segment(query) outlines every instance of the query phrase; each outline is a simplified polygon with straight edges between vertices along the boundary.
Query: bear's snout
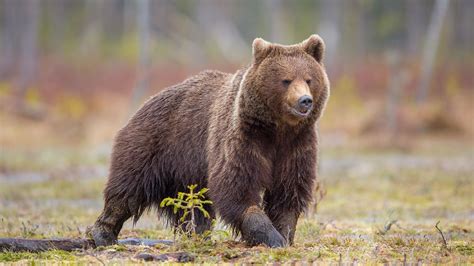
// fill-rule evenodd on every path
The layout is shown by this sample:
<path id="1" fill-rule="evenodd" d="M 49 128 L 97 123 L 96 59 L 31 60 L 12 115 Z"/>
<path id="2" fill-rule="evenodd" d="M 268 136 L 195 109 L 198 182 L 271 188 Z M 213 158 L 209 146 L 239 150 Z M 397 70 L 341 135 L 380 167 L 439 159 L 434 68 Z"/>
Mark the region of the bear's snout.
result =
<path id="1" fill-rule="evenodd" d="M 298 111 L 300 111 L 302 113 L 308 113 L 308 111 L 312 108 L 313 104 L 313 100 L 311 96 L 307 95 L 304 95 L 298 99 Z"/>
<path id="2" fill-rule="evenodd" d="M 287 92 L 287 103 L 290 108 L 291 113 L 298 118 L 304 118 L 310 115 L 313 105 L 313 98 L 309 87 L 307 83 L 303 80 L 296 80 L 291 84 L 289 89 Z"/>

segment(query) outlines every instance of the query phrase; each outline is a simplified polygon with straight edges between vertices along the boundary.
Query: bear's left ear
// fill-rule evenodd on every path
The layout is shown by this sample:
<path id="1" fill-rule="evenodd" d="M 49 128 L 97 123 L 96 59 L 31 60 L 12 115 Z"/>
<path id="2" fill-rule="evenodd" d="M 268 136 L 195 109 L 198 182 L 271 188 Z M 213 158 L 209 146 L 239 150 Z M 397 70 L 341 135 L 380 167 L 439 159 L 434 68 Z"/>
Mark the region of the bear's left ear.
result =
<path id="1" fill-rule="evenodd" d="M 271 43 L 266 41 L 261 38 L 256 38 L 253 42 L 252 46 L 253 54 L 254 64 L 258 64 L 266 58 L 269 53 L 271 49 L 272 45 Z"/>
<path id="2" fill-rule="evenodd" d="M 317 62 L 321 63 L 323 59 L 323 56 L 325 48 L 324 42 L 320 36 L 315 34 L 313 35 L 312 35 L 306 40 L 301 43 L 302 49 L 316 59 Z"/>

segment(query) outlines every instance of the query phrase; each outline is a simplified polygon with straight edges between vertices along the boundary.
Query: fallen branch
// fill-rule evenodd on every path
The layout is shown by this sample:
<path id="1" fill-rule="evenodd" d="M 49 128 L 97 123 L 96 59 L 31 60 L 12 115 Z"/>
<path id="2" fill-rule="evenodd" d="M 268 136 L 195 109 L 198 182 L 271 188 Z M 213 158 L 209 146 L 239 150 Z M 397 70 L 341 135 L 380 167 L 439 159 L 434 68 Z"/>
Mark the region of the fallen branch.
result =
<path id="1" fill-rule="evenodd" d="M 0 238 L 0 251 L 5 251 L 22 252 L 20 251 L 38 252 L 50 250 L 55 249 L 61 250 L 70 251 L 77 249 L 84 249 L 95 248 L 95 244 L 93 240 L 89 239 L 32 239 L 10 238 Z"/>
<path id="2" fill-rule="evenodd" d="M 13 238 L 0 238 L 0 252 L 10 251 L 15 252 L 20 252 L 24 251 L 31 252 L 40 252 L 50 250 L 58 250 L 71 251 L 79 249 L 92 249 L 97 247 L 92 239 L 35 239 Z M 119 239 L 117 244 L 124 245 L 139 245 L 154 246 L 158 244 L 172 245 L 174 241 L 165 240 L 139 239 L 135 238 Z"/>

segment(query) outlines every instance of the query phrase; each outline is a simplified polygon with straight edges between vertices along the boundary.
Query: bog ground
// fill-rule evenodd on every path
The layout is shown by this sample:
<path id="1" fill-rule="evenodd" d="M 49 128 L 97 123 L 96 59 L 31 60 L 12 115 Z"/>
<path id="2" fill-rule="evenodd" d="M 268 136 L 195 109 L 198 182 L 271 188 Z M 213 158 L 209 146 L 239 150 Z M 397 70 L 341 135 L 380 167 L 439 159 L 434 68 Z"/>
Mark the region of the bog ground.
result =
<path id="1" fill-rule="evenodd" d="M 324 198 L 319 205 L 313 207 L 298 224 L 295 246 L 281 249 L 270 249 L 263 247 L 250 248 L 241 243 L 234 241 L 230 234 L 219 223 L 210 240 L 192 240 L 178 239 L 174 246 L 139 247 L 117 246 L 93 250 L 72 252 L 54 251 L 39 253 L 0 253 L 0 261 L 66 261 L 90 263 L 113 262 L 140 262 L 133 257 L 142 252 L 157 254 L 182 251 L 189 252 L 195 262 L 247 262 L 251 263 L 312 261 L 335 262 L 474 262 L 473 182 L 472 145 L 470 139 L 458 140 L 432 138 L 420 139 L 409 149 L 365 148 L 361 145 L 351 144 L 341 145 L 330 136 L 325 139 L 323 134 L 322 142 L 320 174 L 323 187 L 315 196 Z M 37 238 L 58 237 L 82 237 L 87 226 L 92 224 L 102 208 L 102 190 L 106 181 L 109 146 L 105 145 L 94 149 L 74 148 L 65 149 L 45 148 L 36 151 L 6 148 L 1 152 L 0 202 L 0 236 Z M 174 239 L 172 232 L 163 226 L 152 211 L 143 217 L 133 229 L 129 220 L 121 234 L 121 238 L 132 236 L 136 237 L 160 239 Z M 447 241 L 447 247 L 443 244 L 441 235 L 435 227 L 437 221 Z"/>
<path id="2" fill-rule="evenodd" d="M 116 264 L 143 263 L 138 254 L 175 255 L 156 257 L 171 262 L 177 259 L 199 263 L 296 263 L 300 262 L 359 263 L 441 263 L 474 264 L 474 105 L 473 0 L 377 0 L 315 0 L 311 1 L 197 0 L 76 1 L 58 0 L 0 0 L 0 237 L 50 238 L 54 237 L 83 238 L 87 226 L 93 224 L 103 206 L 102 197 L 114 135 L 147 98 L 206 69 L 213 69 L 230 73 L 252 62 L 252 43 L 256 37 L 282 44 L 296 43 L 316 33 L 325 41 L 324 63 L 331 85 L 331 95 L 323 116 L 318 123 L 320 135 L 320 188 L 314 193 L 320 204 L 312 206 L 298 224 L 295 246 L 286 248 L 247 247 L 236 239 L 218 222 L 209 239 L 177 239 L 151 210 L 133 228 L 129 220 L 119 238 L 133 237 L 175 240 L 172 246 L 114 246 L 94 250 L 54 251 L 39 253 L 0 252 L 0 264 L 47 264 L 69 262 L 73 264 Z"/>

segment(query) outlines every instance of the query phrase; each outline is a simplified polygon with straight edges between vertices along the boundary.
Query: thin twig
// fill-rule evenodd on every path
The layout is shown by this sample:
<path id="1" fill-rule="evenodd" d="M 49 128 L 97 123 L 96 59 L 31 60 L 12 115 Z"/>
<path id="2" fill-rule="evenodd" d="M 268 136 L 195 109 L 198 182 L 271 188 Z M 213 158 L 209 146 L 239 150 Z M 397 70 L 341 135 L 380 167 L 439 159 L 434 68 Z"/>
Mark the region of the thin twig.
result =
<path id="1" fill-rule="evenodd" d="M 103 265 L 105 266 L 106 265 L 104 261 L 97 256 L 97 255 L 92 252 L 85 250 L 85 254 L 86 254 L 93 257 Z"/>
<path id="2" fill-rule="evenodd" d="M 328 225 L 334 226 L 333 227 L 337 230 L 342 230 L 337 226 L 335 225 L 333 220 L 332 219 L 329 223 L 328 221 Z"/>
<path id="3" fill-rule="evenodd" d="M 392 220 L 390 221 L 385 225 L 383 230 L 380 230 L 379 228 L 379 234 L 384 235 L 391 229 L 392 225 L 396 224 L 397 222 L 397 220 Z"/>
<path id="4" fill-rule="evenodd" d="M 442 238 L 443 243 L 443 247 L 447 250 L 449 250 L 447 244 L 447 242 L 445 238 L 444 234 L 440 228 L 438 226 L 440 222 L 441 221 L 438 221 L 435 226 L 435 227 L 438 231 L 440 234 Z"/>
<path id="5" fill-rule="evenodd" d="M 404 231 L 409 231 L 409 230 L 403 227 L 398 223 L 396 223 L 393 225 Z"/>

